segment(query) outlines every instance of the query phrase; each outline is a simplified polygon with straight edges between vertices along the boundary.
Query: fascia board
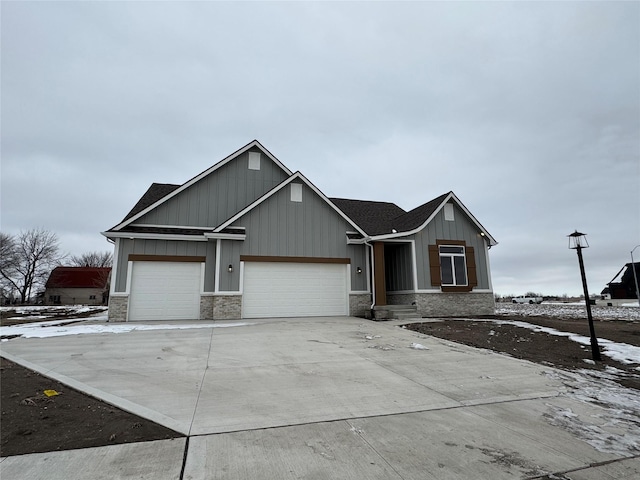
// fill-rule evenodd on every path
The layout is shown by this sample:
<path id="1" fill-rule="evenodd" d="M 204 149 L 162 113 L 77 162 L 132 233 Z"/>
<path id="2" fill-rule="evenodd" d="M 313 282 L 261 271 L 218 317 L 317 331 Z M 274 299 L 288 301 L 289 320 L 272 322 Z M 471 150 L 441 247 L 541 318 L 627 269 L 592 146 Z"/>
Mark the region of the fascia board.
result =
<path id="1" fill-rule="evenodd" d="M 214 227 L 207 227 L 193 226 L 183 225 L 185 226 L 177 225 L 171 225 L 149 224 L 134 223 L 129 225 L 131 227 L 159 228 L 170 229 L 187 229 L 209 231 L 209 232 L 213 231 Z"/>
<path id="2" fill-rule="evenodd" d="M 334 210 L 338 214 L 361 234 L 366 237 L 366 233 L 359 228 L 355 223 L 340 210 L 314 185 L 299 171 L 292 175 L 287 179 L 267 193 L 239 212 L 217 227 L 214 231 L 215 234 L 226 228 L 250 211 L 278 192 L 296 179 L 303 182 L 310 188 Z"/>
<path id="3" fill-rule="evenodd" d="M 208 239 L 235 240 L 242 241 L 246 240 L 246 234 L 241 234 L 221 233 L 204 233 L 204 237 Z"/>
<path id="4" fill-rule="evenodd" d="M 130 224 L 175 196 L 228 163 L 253 147 L 257 147 L 261 150 L 289 176 L 293 173 L 286 167 L 262 145 L 256 139 L 248 144 L 228 156 L 203 172 L 189 180 L 172 192 L 132 217 L 114 227 L 113 230 L 118 230 Z"/>
<path id="5" fill-rule="evenodd" d="M 142 239 L 157 240 L 169 240 L 192 241 L 201 241 L 205 242 L 209 240 L 203 236 L 197 235 L 166 234 L 141 233 L 127 232 L 117 232 L 109 231 L 107 232 L 101 232 L 101 234 L 108 238 Z"/>

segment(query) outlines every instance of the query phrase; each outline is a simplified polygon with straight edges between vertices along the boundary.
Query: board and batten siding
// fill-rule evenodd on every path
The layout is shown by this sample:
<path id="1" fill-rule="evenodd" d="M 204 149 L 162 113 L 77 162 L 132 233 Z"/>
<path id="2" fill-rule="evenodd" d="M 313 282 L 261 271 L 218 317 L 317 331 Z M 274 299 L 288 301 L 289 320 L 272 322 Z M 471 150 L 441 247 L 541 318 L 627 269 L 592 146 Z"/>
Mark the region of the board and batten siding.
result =
<path id="1" fill-rule="evenodd" d="M 412 243 L 408 242 L 387 242 L 384 247 L 385 265 L 385 279 L 387 292 L 402 291 L 414 291 L 412 250 Z"/>
<path id="2" fill-rule="evenodd" d="M 346 221 L 306 184 L 302 184 L 302 202 L 291 201 L 291 190 L 289 184 L 238 219 L 232 226 L 245 228 L 246 240 L 241 242 L 223 241 L 220 254 L 221 269 L 220 282 L 220 291 L 237 291 L 239 287 L 239 259 L 240 255 L 257 256 L 351 258 L 351 290 L 366 291 L 366 253 L 364 245 L 347 245 L 346 232 L 355 228 Z M 228 272 L 228 264 L 233 265 L 233 272 Z M 358 266 L 363 270 L 361 274 L 355 273 Z"/>
<path id="3" fill-rule="evenodd" d="M 487 267 L 487 252 L 486 239 L 480 235 L 477 227 L 458 206 L 454 204 L 454 221 L 444 220 L 444 209 L 440 210 L 434 219 L 422 230 L 415 234 L 416 248 L 418 290 L 428 290 L 436 288 L 431 285 L 429 262 L 428 246 L 436 244 L 436 240 L 452 240 L 465 241 L 466 245 L 474 247 L 478 284 L 475 289 L 490 289 L 489 274 Z"/>
<path id="4" fill-rule="evenodd" d="M 136 220 L 136 224 L 191 226 L 202 227 L 214 227 L 220 224 L 285 180 L 288 176 L 281 168 L 262 152 L 260 156 L 260 170 L 249 169 L 249 152 L 245 152 L 178 194 L 148 213 Z M 260 152 L 259 148 L 250 151 Z"/>
<path id="5" fill-rule="evenodd" d="M 179 241 L 153 240 L 143 239 L 120 239 L 120 249 L 116 271 L 118 276 L 115 280 L 115 292 L 125 292 L 128 270 L 128 260 L 130 254 L 169 256 L 197 256 L 206 258 L 205 278 L 204 291 L 213 291 L 215 284 L 215 269 L 214 269 L 216 254 L 216 245 L 215 241 L 203 242 Z"/>

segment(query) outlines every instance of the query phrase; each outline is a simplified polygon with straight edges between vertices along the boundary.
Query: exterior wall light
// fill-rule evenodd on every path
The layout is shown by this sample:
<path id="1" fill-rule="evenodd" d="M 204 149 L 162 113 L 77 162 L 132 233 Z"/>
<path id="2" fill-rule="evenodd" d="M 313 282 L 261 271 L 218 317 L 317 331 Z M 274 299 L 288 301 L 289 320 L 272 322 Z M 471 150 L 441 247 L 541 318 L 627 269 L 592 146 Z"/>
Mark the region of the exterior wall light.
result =
<path id="1" fill-rule="evenodd" d="M 361 274 L 362 272 L 362 271 L 361 267 L 357 267 L 356 272 L 357 274 Z"/>
<path id="2" fill-rule="evenodd" d="M 586 234 L 576 231 L 568 236 L 569 238 L 569 249 L 575 249 L 577 252 L 585 300 L 590 331 L 590 339 L 592 354 L 593 361 L 600 361 L 601 359 L 598 343 L 594 328 L 588 290 L 582 254 L 582 249 L 590 247 L 586 239 Z"/>
<path id="3" fill-rule="evenodd" d="M 231 273 L 233 272 L 233 265 L 231 264 L 229 264 L 228 268 L 228 272 Z"/>

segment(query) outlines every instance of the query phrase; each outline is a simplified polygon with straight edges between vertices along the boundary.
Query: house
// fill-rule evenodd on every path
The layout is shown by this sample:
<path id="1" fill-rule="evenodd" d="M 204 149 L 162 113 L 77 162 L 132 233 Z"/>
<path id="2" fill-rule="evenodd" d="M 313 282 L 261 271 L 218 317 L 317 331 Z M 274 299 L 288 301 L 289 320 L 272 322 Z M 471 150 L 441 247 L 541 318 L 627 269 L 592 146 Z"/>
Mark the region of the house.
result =
<path id="1" fill-rule="evenodd" d="M 115 246 L 109 310 L 109 321 L 168 319 L 222 319 L 301 316 L 394 316 L 395 304 L 414 311 L 413 315 L 432 316 L 475 315 L 495 313 L 488 252 L 497 242 L 451 191 L 407 212 L 392 203 L 328 198 L 301 173 L 291 171 L 257 141 L 253 141 L 181 185 L 154 183 L 119 224 L 103 233 Z"/>
<path id="2" fill-rule="evenodd" d="M 74 267 L 57 266 L 51 273 L 45 285 L 44 302 L 48 305 L 71 305 L 75 304 L 90 305 L 106 305 L 108 300 L 109 286 L 112 268 Z"/>
<path id="3" fill-rule="evenodd" d="M 600 294 L 612 299 L 637 299 L 636 285 L 636 281 L 640 281 L 640 263 L 634 262 L 625 264 L 603 290 Z M 634 275 L 634 267 L 635 269 L 635 278 Z"/>

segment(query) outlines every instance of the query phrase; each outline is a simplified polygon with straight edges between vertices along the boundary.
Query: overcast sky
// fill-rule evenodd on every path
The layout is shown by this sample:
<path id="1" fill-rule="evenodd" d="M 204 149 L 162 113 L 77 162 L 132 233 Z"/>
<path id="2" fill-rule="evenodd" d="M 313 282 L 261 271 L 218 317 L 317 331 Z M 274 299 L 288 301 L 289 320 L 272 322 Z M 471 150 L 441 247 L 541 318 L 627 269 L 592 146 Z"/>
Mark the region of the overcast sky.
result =
<path id="1" fill-rule="evenodd" d="M 409 210 L 451 189 L 500 243 L 490 250 L 494 290 L 502 294 L 517 294 L 532 290 L 548 294 L 581 294 L 577 255 L 567 248 L 567 235 L 576 229 L 587 233 L 590 247 L 584 254 L 590 293 L 598 293 L 630 257 L 630 250 L 640 243 L 640 2 L 420 2 L 400 3 L 20 2 L 1 3 L 1 231 L 10 234 L 39 226 L 57 232 L 63 250 L 72 254 L 113 248 L 100 233 L 118 223 L 152 182 L 181 184 L 252 140 L 257 139 L 293 172 L 299 170 L 328 196 L 387 201 Z"/>

